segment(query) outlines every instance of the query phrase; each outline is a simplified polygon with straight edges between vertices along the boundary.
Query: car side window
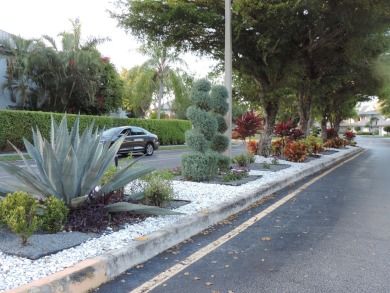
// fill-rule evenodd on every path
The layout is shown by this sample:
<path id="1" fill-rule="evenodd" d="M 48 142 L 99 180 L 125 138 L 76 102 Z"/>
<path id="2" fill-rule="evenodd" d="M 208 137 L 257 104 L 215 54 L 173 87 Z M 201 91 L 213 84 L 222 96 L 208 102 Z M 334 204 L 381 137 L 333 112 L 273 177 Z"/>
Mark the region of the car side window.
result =
<path id="1" fill-rule="evenodd" d="M 134 127 L 131 129 L 132 135 L 145 135 L 145 133 L 142 129 L 137 127 Z"/>
<path id="2" fill-rule="evenodd" d="M 121 131 L 120 135 L 125 135 L 127 132 L 127 135 L 131 135 L 131 133 L 130 129 L 125 129 Z"/>

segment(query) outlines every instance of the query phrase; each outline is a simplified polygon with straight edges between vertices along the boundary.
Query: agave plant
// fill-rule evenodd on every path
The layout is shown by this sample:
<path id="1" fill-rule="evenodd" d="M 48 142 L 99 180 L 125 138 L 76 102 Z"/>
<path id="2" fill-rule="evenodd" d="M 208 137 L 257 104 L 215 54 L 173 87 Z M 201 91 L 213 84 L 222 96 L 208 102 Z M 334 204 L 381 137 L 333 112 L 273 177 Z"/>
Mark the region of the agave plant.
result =
<path id="1" fill-rule="evenodd" d="M 11 144 L 24 161 L 25 169 L 6 162 L 0 162 L 0 166 L 8 173 L 16 178 L 20 182 L 5 182 L 5 184 L 13 190 L 0 189 L 0 196 L 19 190 L 32 194 L 38 197 L 46 197 L 53 195 L 58 199 L 62 199 L 67 205 L 75 207 L 81 204 L 98 185 L 105 172 L 113 162 L 119 148 L 125 137 L 120 138 L 111 147 L 109 142 L 101 144 L 98 130 L 93 131 L 93 123 L 86 128 L 80 138 L 79 133 L 79 115 L 76 119 L 73 127 L 69 133 L 67 126 L 66 114 L 63 118 L 58 127 L 52 115 L 51 120 L 50 142 L 43 138 L 38 128 L 33 133 L 33 139 L 34 145 L 25 139 L 23 139 L 28 155 L 34 160 L 38 171 L 34 170 L 21 151 Z M 110 180 L 100 187 L 95 196 L 102 196 L 123 187 L 130 182 L 152 171 L 152 168 L 140 167 L 133 167 L 135 162 L 117 171 Z M 149 214 L 180 214 L 169 210 L 154 212 L 155 207 L 151 207 Z M 127 207 L 127 211 L 137 209 L 137 207 L 123 203 Z M 115 207 L 106 207 L 111 212 L 115 211 Z M 123 206 L 116 208 L 123 211 Z M 142 206 L 142 212 L 146 206 Z"/>

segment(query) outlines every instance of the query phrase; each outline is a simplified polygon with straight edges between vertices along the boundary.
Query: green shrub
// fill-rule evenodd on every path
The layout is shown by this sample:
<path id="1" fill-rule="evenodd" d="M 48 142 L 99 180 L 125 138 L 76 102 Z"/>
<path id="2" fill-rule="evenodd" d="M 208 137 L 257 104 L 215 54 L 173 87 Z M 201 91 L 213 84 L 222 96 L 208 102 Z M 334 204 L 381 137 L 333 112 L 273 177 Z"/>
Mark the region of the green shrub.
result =
<path id="1" fill-rule="evenodd" d="M 13 193 L 6 196 L 3 201 L 2 199 L 0 208 L 3 212 L 3 220 L 9 229 L 9 230 L 20 236 L 22 245 L 26 245 L 28 239 L 34 232 L 40 228 L 42 222 L 37 215 L 38 200 L 31 195 L 20 191 L 18 191 Z"/>
<path id="2" fill-rule="evenodd" d="M 194 83 L 190 96 L 191 100 L 194 104 L 187 109 L 186 115 L 192 124 L 193 128 L 185 133 L 186 142 L 188 146 L 194 150 L 194 153 L 186 154 L 182 157 L 182 174 L 187 179 L 197 181 L 203 181 L 211 179 L 215 177 L 220 169 L 227 169 L 229 158 L 223 159 L 222 154 L 228 147 L 229 140 L 221 133 L 228 128 L 222 116 L 227 113 L 229 107 L 227 101 L 228 94 L 226 88 L 220 85 L 211 87 L 211 83 L 206 79 L 200 79 Z"/>
<path id="3" fill-rule="evenodd" d="M 5 212 L 3 207 L 2 204 L 4 200 L 4 198 L 2 197 L 0 197 L 0 227 L 2 227 L 5 223 Z"/>
<path id="4" fill-rule="evenodd" d="M 10 141 L 14 146 L 25 151 L 24 138 L 31 142 L 32 138 L 31 128 L 39 128 L 43 137 L 49 140 L 50 136 L 51 118 L 51 114 L 56 122 L 59 123 L 64 115 L 59 113 L 50 113 L 34 111 L 0 110 L 0 150 L 5 151 L 14 151 L 13 147 L 6 141 Z M 126 125 L 132 125 L 142 127 L 157 135 L 162 145 L 173 144 L 183 144 L 185 141 L 184 133 L 191 128 L 191 122 L 186 120 L 171 119 L 169 120 L 162 119 L 154 120 L 156 119 L 120 118 L 115 118 L 103 116 L 80 115 L 80 131 L 82 132 L 86 128 L 94 121 L 94 130 Z M 67 114 L 68 128 L 70 129 L 79 115 Z"/>
<path id="5" fill-rule="evenodd" d="M 145 192 L 145 198 L 146 204 L 160 207 L 164 207 L 173 200 L 173 196 L 174 192 L 171 179 L 173 175 L 166 171 L 163 172 L 151 174 L 153 175 L 146 178 L 146 184 L 144 192 Z"/>
<path id="6" fill-rule="evenodd" d="M 263 165 L 262 165 L 264 169 L 270 169 L 271 167 L 272 166 L 268 163 L 263 163 Z"/>
<path id="7" fill-rule="evenodd" d="M 221 153 L 225 151 L 228 148 L 229 140 L 225 135 L 218 133 L 214 136 L 214 137 L 211 144 L 211 149 L 214 151 Z"/>
<path id="8" fill-rule="evenodd" d="M 205 181 L 213 178 L 217 175 L 218 171 L 218 157 L 212 155 L 208 153 L 194 152 L 190 152 L 192 153 L 187 153 L 182 156 L 182 174 L 186 179 L 196 181 Z"/>
<path id="9" fill-rule="evenodd" d="M 99 183 L 101 187 L 102 186 L 111 180 L 112 176 L 118 171 L 118 168 L 116 166 L 112 165 L 113 166 L 108 167 L 106 171 L 104 173 Z"/>
<path id="10" fill-rule="evenodd" d="M 217 158 L 216 156 L 218 163 L 217 163 L 219 170 L 219 172 L 228 172 L 226 171 L 230 170 L 230 161 L 231 161 L 229 157 L 223 155 L 217 154 Z"/>
<path id="11" fill-rule="evenodd" d="M 307 154 L 310 156 L 316 154 L 317 154 L 323 151 L 323 143 L 321 137 L 313 136 L 314 135 L 310 135 L 305 138 L 306 139 L 298 140 L 302 143 L 306 145 L 307 149 Z"/>
<path id="12" fill-rule="evenodd" d="M 64 202 L 55 198 L 54 196 L 46 197 L 42 204 L 43 210 L 41 217 L 42 222 L 41 225 L 42 230 L 51 233 L 55 233 L 59 232 L 66 221 L 69 210 L 66 206 Z"/>
<path id="13" fill-rule="evenodd" d="M 235 156 L 234 158 L 233 156 L 233 162 L 238 163 L 236 164 L 240 167 L 247 167 L 247 166 L 255 161 L 255 156 L 251 152 L 247 152 Z"/>

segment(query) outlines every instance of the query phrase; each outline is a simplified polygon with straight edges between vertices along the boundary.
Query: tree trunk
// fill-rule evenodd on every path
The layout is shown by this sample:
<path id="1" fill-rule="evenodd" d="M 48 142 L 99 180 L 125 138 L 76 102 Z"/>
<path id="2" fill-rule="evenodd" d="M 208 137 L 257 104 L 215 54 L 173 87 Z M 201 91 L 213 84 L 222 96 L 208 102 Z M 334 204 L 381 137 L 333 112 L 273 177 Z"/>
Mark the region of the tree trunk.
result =
<path id="1" fill-rule="evenodd" d="M 279 102 L 276 98 L 275 100 L 269 101 L 264 102 L 265 122 L 264 128 L 261 136 L 259 142 L 258 155 L 264 156 L 265 157 L 269 157 L 271 148 L 272 135 L 273 135 L 276 118 L 279 108 Z"/>
<path id="2" fill-rule="evenodd" d="M 300 122 L 299 122 L 301 130 L 303 131 L 305 137 L 310 133 L 311 117 L 312 98 L 311 94 L 307 91 L 303 89 L 301 89 L 301 90 L 298 94 L 298 102 L 300 114 Z"/>
<path id="3" fill-rule="evenodd" d="M 158 104 L 157 119 L 160 119 L 161 113 L 161 103 L 163 96 L 163 87 L 164 87 L 163 83 L 163 79 L 161 79 L 159 87 L 158 98 Z"/>
<path id="4" fill-rule="evenodd" d="M 342 121 L 342 119 L 338 116 L 339 117 L 335 117 L 334 122 L 334 126 L 333 126 L 335 131 L 337 135 L 338 136 L 340 128 L 340 125 Z"/>
<path id="5" fill-rule="evenodd" d="M 327 139 L 327 117 L 325 116 L 323 116 L 321 120 L 321 137 L 323 141 L 326 141 Z"/>

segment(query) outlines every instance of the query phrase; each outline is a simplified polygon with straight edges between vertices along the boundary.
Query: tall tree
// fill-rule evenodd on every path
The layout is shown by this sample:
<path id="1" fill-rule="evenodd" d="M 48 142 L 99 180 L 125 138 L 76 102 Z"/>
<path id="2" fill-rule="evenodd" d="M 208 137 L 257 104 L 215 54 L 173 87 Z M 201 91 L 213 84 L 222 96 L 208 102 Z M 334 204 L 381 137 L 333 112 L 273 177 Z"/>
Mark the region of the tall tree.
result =
<path id="1" fill-rule="evenodd" d="M 45 36 L 40 40 L 26 40 L 15 36 L 8 40 L 0 40 L 8 53 L 8 63 L 7 82 L 1 86 L 7 88 L 18 98 L 18 105 L 22 107 L 28 106 L 29 108 L 61 112 L 66 111 L 87 114 L 102 114 L 118 108 L 121 103 L 122 87 L 121 82 L 113 64 L 109 63 L 109 58 L 101 56 L 100 52 L 96 49 L 96 45 L 108 39 L 89 38 L 86 42 L 81 42 L 81 23 L 77 20 L 71 20 L 73 30 L 69 32 L 60 33 L 61 43 L 58 47 L 53 37 Z"/>
<path id="2" fill-rule="evenodd" d="M 172 86 L 171 88 L 176 96 L 176 94 L 181 95 L 183 90 L 180 75 L 181 68 L 187 66 L 184 60 L 180 58 L 174 50 L 158 43 L 154 43 L 141 47 L 139 50 L 150 58 L 140 66 L 147 72 L 153 72 L 153 76 L 151 80 L 142 80 L 146 83 L 152 83 L 157 90 L 157 101 L 158 105 L 157 110 L 157 119 L 160 119 L 161 113 L 161 104 L 163 99 L 164 91 L 167 87 L 168 84 Z"/>
<path id="3" fill-rule="evenodd" d="M 295 86 L 301 111 L 300 120 L 303 130 L 307 132 L 310 122 L 312 104 L 317 88 L 326 72 L 328 65 L 337 66 L 339 53 L 347 50 L 346 40 L 362 38 L 389 28 L 388 0 L 369 1 L 353 0 L 346 1 L 304 0 L 265 1 L 245 0 L 235 0 L 232 4 L 233 52 L 233 68 L 253 78 L 259 85 L 260 92 L 258 96 L 264 109 L 266 121 L 260 151 L 264 155 L 268 154 L 273 128 L 280 104 L 280 100 L 284 98 L 284 89 L 288 86 Z M 168 46 L 175 46 L 178 50 L 193 51 L 211 56 L 218 60 L 224 60 L 224 1 L 185 0 L 167 1 L 145 1 L 117 1 L 124 13 L 111 13 L 121 26 L 144 42 L 149 42 L 156 39 Z"/>
<path id="4" fill-rule="evenodd" d="M 389 1 L 350 1 L 300 1 L 296 7 L 298 22 L 297 32 L 292 38 L 292 42 L 296 45 L 299 53 L 296 58 L 298 66 L 293 81 L 296 89 L 300 111 L 300 124 L 304 133 L 308 133 L 311 122 L 311 112 L 314 100 L 319 88 L 324 85 L 327 76 L 335 72 L 335 68 L 341 68 L 357 65 L 363 62 L 372 62 L 384 49 L 383 38 L 388 38 L 387 33 L 390 27 Z"/>
<path id="5" fill-rule="evenodd" d="M 155 90 L 153 84 L 149 82 L 145 82 L 153 79 L 154 73 L 152 70 L 144 70 L 140 66 L 136 66 L 128 70 L 123 69 L 121 73 L 121 78 L 124 83 L 124 91 L 122 103 L 122 107 L 130 112 L 130 117 L 144 117 L 148 109 L 150 108 L 154 91 Z"/>
<path id="6" fill-rule="evenodd" d="M 260 91 L 257 95 L 264 109 L 266 122 L 260 152 L 265 155 L 269 154 L 272 133 L 281 97 L 278 87 L 284 87 L 286 82 L 286 65 L 290 62 L 292 53 L 287 37 L 291 34 L 294 27 L 288 19 L 292 18 L 291 11 L 293 7 L 289 0 L 281 3 L 237 0 L 232 3 L 233 49 L 233 68 L 253 79 Z M 168 46 L 172 46 L 179 50 L 186 51 L 190 50 L 213 57 L 217 60 L 224 60 L 224 1 L 174 1 L 160 2 L 145 0 L 147 1 L 119 1 L 118 4 L 131 13 L 118 14 L 111 11 L 111 16 L 117 19 L 120 25 L 144 42 L 149 42 L 156 39 Z M 281 18 L 285 23 L 281 27 L 280 23 Z"/>
<path id="7" fill-rule="evenodd" d="M 31 55 L 36 48 L 37 40 L 31 39 L 27 40 L 17 36 L 13 36 L 9 39 L 1 39 L 0 42 L 7 54 L 8 64 L 6 82 L 1 85 L 2 89 L 8 89 L 11 94 L 11 100 L 18 103 L 16 104 L 20 107 L 25 109 L 26 103 L 30 105 L 29 95 L 33 87 L 33 83 L 30 77 L 31 75 L 31 64 L 29 56 Z"/>

